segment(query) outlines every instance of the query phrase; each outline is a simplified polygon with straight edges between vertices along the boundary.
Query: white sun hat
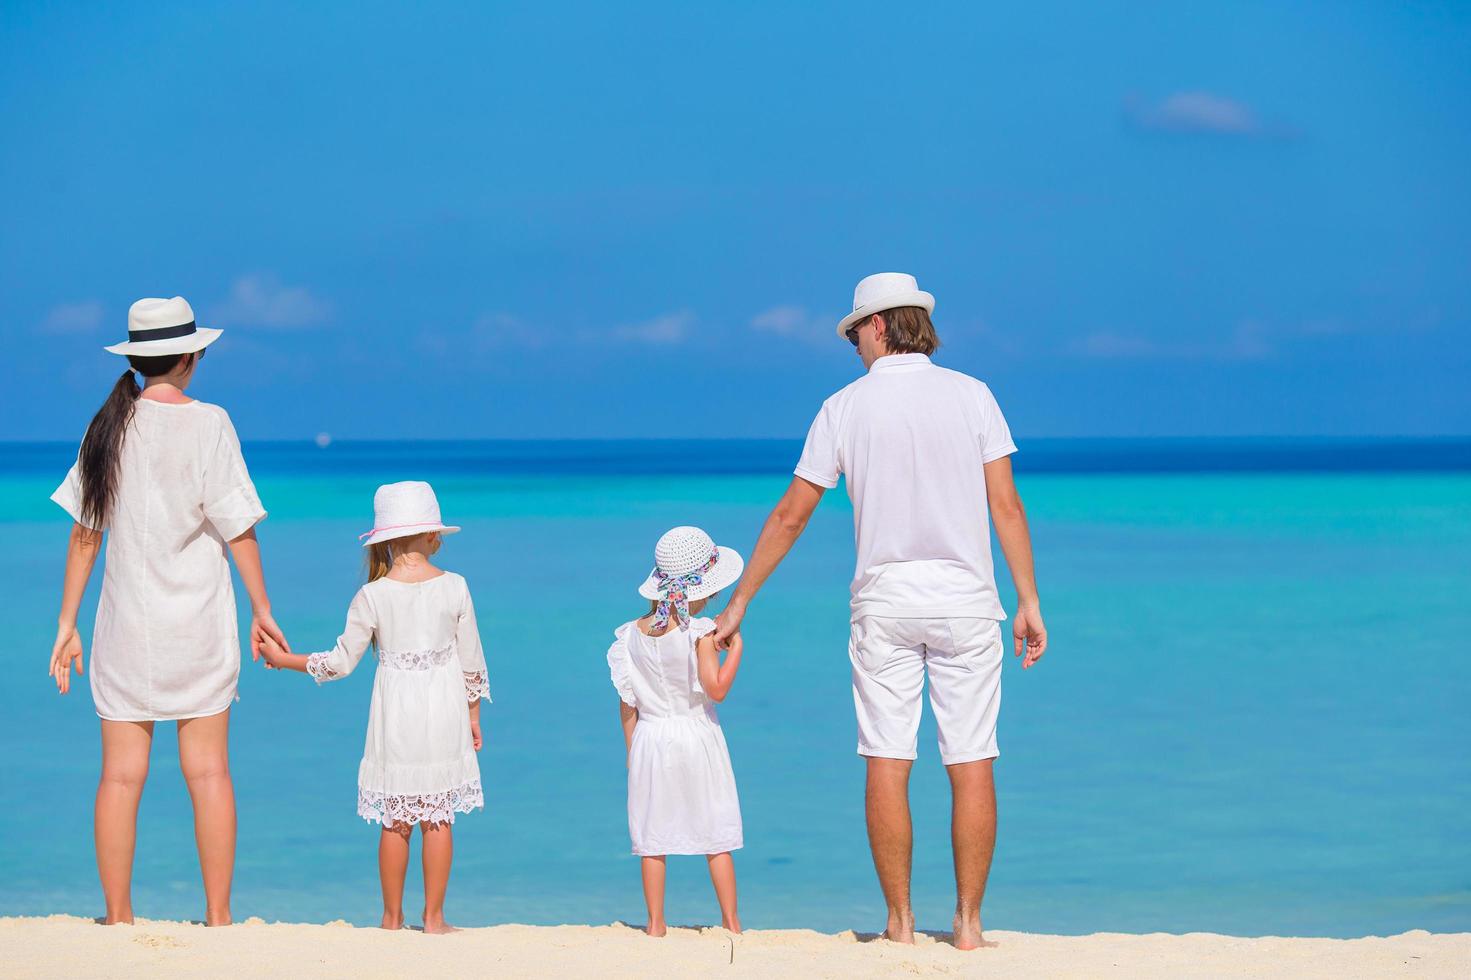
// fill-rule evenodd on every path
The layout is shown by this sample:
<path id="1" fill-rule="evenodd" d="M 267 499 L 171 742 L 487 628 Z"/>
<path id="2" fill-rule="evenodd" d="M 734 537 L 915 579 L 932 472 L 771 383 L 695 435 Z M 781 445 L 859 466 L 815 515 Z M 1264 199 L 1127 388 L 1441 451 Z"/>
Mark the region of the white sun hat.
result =
<path id="1" fill-rule="evenodd" d="M 128 314 L 128 341 L 105 347 L 108 352 L 121 355 L 144 356 L 164 356 L 197 352 L 217 340 L 222 333 L 221 329 L 197 327 L 192 307 L 184 298 L 176 296 L 170 299 L 144 298 L 133 303 Z"/>
<path id="2" fill-rule="evenodd" d="M 661 603 L 655 622 L 659 629 L 668 620 L 671 603 L 677 612 L 681 629 L 688 624 L 688 602 L 710 597 L 738 580 L 743 570 L 743 558 L 731 548 L 716 545 L 708 534 L 698 527 L 680 526 L 667 531 L 658 541 L 655 548 L 655 568 L 639 588 L 640 596 Z"/>
<path id="3" fill-rule="evenodd" d="M 442 523 L 440 507 L 432 487 L 425 481 L 406 481 L 379 486 L 374 497 L 374 528 L 359 536 L 367 546 L 387 540 L 438 531 L 442 534 L 453 534 L 460 530 L 460 526 L 448 526 Z"/>
<path id="4" fill-rule="evenodd" d="M 915 276 L 903 273 L 886 272 L 867 276 L 858 283 L 854 292 L 853 311 L 837 325 L 837 335 L 845 341 L 848 329 L 855 323 L 873 314 L 901 307 L 920 307 L 933 314 L 935 303 L 934 295 L 919 289 Z"/>

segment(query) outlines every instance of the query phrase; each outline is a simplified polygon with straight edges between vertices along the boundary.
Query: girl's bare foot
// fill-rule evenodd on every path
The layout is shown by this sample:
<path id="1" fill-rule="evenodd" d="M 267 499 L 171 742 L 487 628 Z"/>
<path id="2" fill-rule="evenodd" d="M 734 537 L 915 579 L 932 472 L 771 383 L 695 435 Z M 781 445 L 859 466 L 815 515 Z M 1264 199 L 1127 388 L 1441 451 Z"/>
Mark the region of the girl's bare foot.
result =
<path id="1" fill-rule="evenodd" d="M 970 950 L 995 947 L 998 943 L 984 939 L 979 915 L 972 921 L 965 921 L 961 915 L 957 914 L 953 922 L 953 942 L 956 949 L 963 950 Z"/>
<path id="2" fill-rule="evenodd" d="M 402 929 L 404 920 L 402 912 L 393 912 L 385 911 L 381 920 L 380 928 L 387 930 L 398 930 Z"/>
<path id="3" fill-rule="evenodd" d="M 657 938 L 664 937 L 668 931 L 666 925 L 663 921 L 655 922 L 651 921 L 644 930 L 648 936 Z"/>
<path id="4" fill-rule="evenodd" d="M 424 934 L 447 934 L 461 931 L 456 927 L 448 924 L 441 914 L 433 916 L 425 915 L 423 928 Z"/>

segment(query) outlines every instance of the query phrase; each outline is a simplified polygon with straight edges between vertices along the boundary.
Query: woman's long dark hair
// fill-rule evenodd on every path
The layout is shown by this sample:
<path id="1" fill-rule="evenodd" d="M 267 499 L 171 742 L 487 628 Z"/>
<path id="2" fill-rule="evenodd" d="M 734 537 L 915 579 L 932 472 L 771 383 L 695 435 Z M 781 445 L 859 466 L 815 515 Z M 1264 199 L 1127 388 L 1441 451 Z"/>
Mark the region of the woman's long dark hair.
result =
<path id="1" fill-rule="evenodd" d="M 84 522 L 93 527 L 105 527 L 117 489 L 117 476 L 123 441 L 141 391 L 133 376 L 134 371 L 146 378 L 168 374 L 186 358 L 194 358 L 194 353 L 156 356 L 129 356 L 130 369 L 124 372 L 89 425 L 81 445 L 79 456 L 81 491 L 81 512 Z"/>

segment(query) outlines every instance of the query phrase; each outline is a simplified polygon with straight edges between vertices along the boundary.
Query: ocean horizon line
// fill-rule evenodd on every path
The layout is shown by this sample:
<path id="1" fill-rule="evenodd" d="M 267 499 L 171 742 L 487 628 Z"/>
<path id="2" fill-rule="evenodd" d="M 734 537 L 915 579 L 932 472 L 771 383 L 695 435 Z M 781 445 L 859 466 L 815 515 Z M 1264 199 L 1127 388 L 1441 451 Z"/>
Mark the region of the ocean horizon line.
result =
<path id="1" fill-rule="evenodd" d="M 480 474 L 531 475 L 777 475 L 790 473 L 802 449 L 801 438 L 758 438 L 338 439 L 323 436 L 316 439 L 246 440 L 243 444 L 252 472 L 300 475 L 356 472 L 411 463 L 427 475 Z M 1471 437 L 1293 436 L 1042 437 L 1023 440 L 1013 465 L 1022 474 L 1273 473 L 1451 473 L 1471 471 Z M 62 473 L 75 457 L 75 442 L 49 440 L 0 442 L 0 476 Z"/>

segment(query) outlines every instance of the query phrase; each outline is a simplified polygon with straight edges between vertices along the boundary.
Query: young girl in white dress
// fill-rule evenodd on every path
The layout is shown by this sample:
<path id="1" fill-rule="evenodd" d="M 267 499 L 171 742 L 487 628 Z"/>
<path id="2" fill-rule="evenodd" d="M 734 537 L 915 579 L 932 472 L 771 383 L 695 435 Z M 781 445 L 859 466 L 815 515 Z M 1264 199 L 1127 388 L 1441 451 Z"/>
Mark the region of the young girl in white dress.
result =
<path id="1" fill-rule="evenodd" d="M 412 829 L 421 827 L 425 903 L 422 922 L 426 933 L 452 932 L 442 913 L 453 851 L 451 826 L 457 815 L 483 806 L 483 794 L 476 754 L 481 748 L 480 705 L 489 698 L 486 666 L 469 590 L 462 576 L 436 568 L 430 561 L 444 536 L 460 529 L 443 525 L 436 497 L 428 483 L 408 482 L 380 486 L 374 498 L 375 528 L 367 534 L 369 580 L 351 601 L 345 629 L 332 650 L 302 657 L 268 644 L 263 652 L 271 667 L 305 672 L 321 683 L 349 675 L 371 645 L 378 659 L 363 758 L 359 766 L 357 811 L 364 819 L 381 824 L 379 858 L 384 910 L 382 928 L 397 929 L 403 926 L 402 900 Z"/>
<path id="2" fill-rule="evenodd" d="M 734 865 L 730 852 L 744 845 L 738 796 L 728 750 L 713 702 L 723 701 L 733 684 L 742 653 L 739 635 L 734 637 L 723 664 L 713 639 L 714 621 L 695 617 L 719 590 L 739 579 L 744 562 L 732 549 L 716 546 L 706 532 L 694 527 L 676 527 L 661 537 L 655 549 L 656 567 L 638 591 L 652 602 L 649 614 L 618 628 L 606 659 L 618 696 L 627 752 L 629 825 L 633 853 L 641 857 L 649 936 L 664 936 L 666 929 L 664 910 L 666 854 L 706 855 L 725 929 L 740 932 Z"/>

